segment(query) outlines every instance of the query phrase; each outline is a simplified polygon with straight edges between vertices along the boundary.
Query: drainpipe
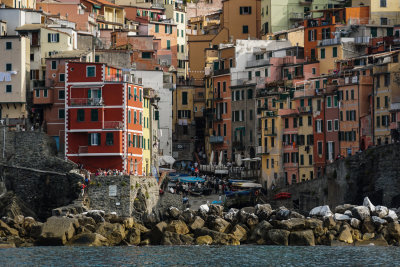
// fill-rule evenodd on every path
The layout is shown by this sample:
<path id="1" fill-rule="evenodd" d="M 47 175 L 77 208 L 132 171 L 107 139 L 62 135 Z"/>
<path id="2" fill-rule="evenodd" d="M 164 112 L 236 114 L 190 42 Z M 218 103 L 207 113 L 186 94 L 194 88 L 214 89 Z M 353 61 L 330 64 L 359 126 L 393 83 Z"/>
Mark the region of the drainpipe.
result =
<path id="1" fill-rule="evenodd" d="M 372 107 L 371 114 L 372 136 L 372 140 L 374 146 L 375 144 L 375 111 L 375 100 L 374 96 L 375 92 L 375 76 L 372 75 L 373 83 L 372 90 Z"/>

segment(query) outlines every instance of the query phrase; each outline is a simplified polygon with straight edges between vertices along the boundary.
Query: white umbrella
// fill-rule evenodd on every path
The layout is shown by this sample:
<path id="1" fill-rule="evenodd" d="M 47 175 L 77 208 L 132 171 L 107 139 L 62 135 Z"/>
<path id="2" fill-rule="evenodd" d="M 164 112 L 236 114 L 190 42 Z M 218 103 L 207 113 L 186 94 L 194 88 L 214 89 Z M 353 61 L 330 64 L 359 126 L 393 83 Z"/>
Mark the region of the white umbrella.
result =
<path id="1" fill-rule="evenodd" d="M 238 167 L 239 165 L 239 168 L 242 164 L 241 154 L 239 153 L 240 154 L 236 154 L 236 163 Z"/>
<path id="2" fill-rule="evenodd" d="M 209 165 L 212 165 L 214 158 L 214 151 L 212 151 L 211 154 L 209 162 Z"/>
<path id="3" fill-rule="evenodd" d="M 223 152 L 221 149 L 219 157 L 219 161 L 218 165 L 221 166 L 222 166 L 222 162 Z"/>

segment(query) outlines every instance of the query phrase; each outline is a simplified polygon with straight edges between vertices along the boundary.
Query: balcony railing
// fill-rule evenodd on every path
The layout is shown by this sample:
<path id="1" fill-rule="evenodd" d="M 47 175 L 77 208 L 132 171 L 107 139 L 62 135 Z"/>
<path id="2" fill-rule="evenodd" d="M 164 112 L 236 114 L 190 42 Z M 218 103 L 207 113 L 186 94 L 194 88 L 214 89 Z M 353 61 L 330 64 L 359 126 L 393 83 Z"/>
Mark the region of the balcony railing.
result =
<path id="1" fill-rule="evenodd" d="M 312 4 L 313 0 L 300 0 L 300 4 L 303 5 L 308 5 Z"/>
<path id="2" fill-rule="evenodd" d="M 214 70 L 213 74 L 214 76 L 228 74 L 230 71 L 230 69 L 222 69 L 220 70 Z"/>
<path id="3" fill-rule="evenodd" d="M 341 43 L 341 39 L 339 38 L 334 38 L 332 39 L 327 39 L 319 41 L 319 46 L 326 46 L 339 44 Z"/>
<path id="4" fill-rule="evenodd" d="M 209 141 L 211 143 L 223 143 L 224 141 L 224 140 L 223 136 L 210 136 Z"/>
<path id="5" fill-rule="evenodd" d="M 41 87 L 45 87 L 45 80 L 33 80 L 33 86 L 34 88 Z"/>
<path id="6" fill-rule="evenodd" d="M 298 107 L 299 114 L 300 113 L 311 113 L 312 111 L 312 106 L 304 106 L 302 107 Z"/>
<path id="7" fill-rule="evenodd" d="M 369 42 L 371 38 L 368 36 L 369 37 L 365 36 L 363 37 L 355 37 L 354 43 L 355 42 L 357 44 L 369 44 Z"/>
<path id="8" fill-rule="evenodd" d="M 71 98 L 71 102 L 70 100 L 71 106 L 101 106 L 105 103 L 104 102 L 102 98 Z"/>
<path id="9" fill-rule="evenodd" d="M 289 19 L 296 20 L 303 20 L 304 18 L 304 14 L 302 13 L 291 12 L 289 15 Z"/>
<path id="10" fill-rule="evenodd" d="M 277 131 L 276 127 L 269 127 L 269 128 L 262 130 L 264 131 L 264 135 L 269 136 L 275 136 L 277 135 Z"/>
<path id="11" fill-rule="evenodd" d="M 259 59 L 261 60 L 248 61 L 246 64 L 246 68 L 251 68 L 260 66 L 264 66 L 269 64 L 269 60 L 265 59 Z"/>
<path id="12" fill-rule="evenodd" d="M 104 124 L 103 129 L 123 129 L 123 123 L 120 121 L 104 121 Z"/>
<path id="13" fill-rule="evenodd" d="M 258 146 L 257 148 L 256 146 L 256 153 L 260 155 L 263 154 L 267 154 L 269 153 L 267 147 L 262 146 Z"/>

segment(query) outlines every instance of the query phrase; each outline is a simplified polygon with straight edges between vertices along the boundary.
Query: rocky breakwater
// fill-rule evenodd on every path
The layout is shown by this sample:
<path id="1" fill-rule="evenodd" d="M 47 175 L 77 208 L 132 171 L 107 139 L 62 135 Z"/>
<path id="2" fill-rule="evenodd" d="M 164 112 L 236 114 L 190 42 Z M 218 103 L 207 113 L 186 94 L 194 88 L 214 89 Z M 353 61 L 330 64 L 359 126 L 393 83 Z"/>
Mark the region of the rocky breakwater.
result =
<path id="1" fill-rule="evenodd" d="M 114 214 L 106 214 L 102 211 L 96 210 L 87 211 L 80 214 L 70 214 L 66 216 L 52 216 L 44 223 L 37 222 L 31 217 L 18 216 L 13 219 L 5 217 L 0 222 L 0 246 L 66 245 L 79 246 L 151 245 L 233 245 L 248 244 L 294 246 L 335 245 L 378 245 L 382 246 L 393 245 L 400 245 L 400 226 L 396 212 L 383 206 L 374 206 L 366 197 L 362 206 L 348 204 L 337 206 L 333 213 L 328 206 L 322 206 L 312 209 L 307 217 L 284 207 L 273 210 L 269 204 L 265 204 L 239 209 L 231 209 L 227 212 L 223 212 L 223 207 L 218 205 L 202 205 L 198 211 L 188 210 L 183 211 L 173 207 L 168 208 L 161 216 L 150 215 L 145 217 L 140 223 L 133 218 L 122 218 Z"/>

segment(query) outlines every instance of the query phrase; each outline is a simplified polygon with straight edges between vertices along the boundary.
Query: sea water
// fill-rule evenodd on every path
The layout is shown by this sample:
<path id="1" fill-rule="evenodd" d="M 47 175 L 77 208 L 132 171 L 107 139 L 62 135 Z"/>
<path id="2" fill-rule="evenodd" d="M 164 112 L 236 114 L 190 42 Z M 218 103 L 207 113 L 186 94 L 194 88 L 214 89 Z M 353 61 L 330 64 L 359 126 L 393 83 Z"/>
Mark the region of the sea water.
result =
<path id="1" fill-rule="evenodd" d="M 308 247 L 253 246 L 160 246 L 138 247 L 42 247 L 0 249 L 0 266 L 120 266 L 308 266 L 400 266 L 400 247 L 328 247 L 324 246 Z"/>

